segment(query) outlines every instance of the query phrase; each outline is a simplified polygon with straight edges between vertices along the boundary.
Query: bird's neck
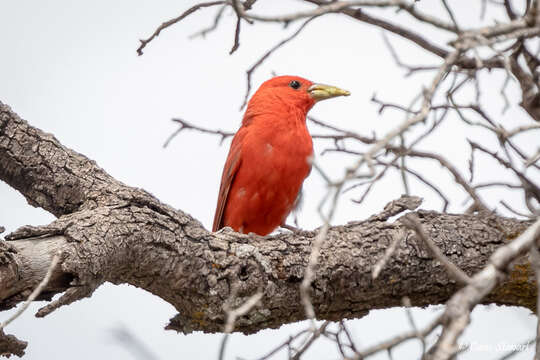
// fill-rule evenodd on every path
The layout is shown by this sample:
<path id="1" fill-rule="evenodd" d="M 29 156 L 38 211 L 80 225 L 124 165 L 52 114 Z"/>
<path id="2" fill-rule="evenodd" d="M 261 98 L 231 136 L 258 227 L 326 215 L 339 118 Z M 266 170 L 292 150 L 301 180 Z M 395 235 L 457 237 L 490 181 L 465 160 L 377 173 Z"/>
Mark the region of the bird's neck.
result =
<path id="1" fill-rule="evenodd" d="M 290 103 L 277 96 L 260 100 L 254 98 L 250 101 L 242 122 L 242 126 L 247 126 L 255 122 L 266 122 L 270 121 L 275 122 L 276 125 L 285 125 L 305 128 L 306 117 L 313 104 L 307 103 Z"/>

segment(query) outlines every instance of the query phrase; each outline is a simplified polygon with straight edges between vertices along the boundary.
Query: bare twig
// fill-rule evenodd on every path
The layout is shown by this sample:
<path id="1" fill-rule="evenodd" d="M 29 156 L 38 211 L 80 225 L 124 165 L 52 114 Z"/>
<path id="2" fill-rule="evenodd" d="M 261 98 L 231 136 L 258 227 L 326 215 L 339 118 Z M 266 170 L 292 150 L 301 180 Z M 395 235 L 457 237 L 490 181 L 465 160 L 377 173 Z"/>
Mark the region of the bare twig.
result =
<path id="1" fill-rule="evenodd" d="M 458 33 L 462 32 L 461 31 L 455 16 L 450 6 L 448 5 L 447 0 L 441 0 L 443 4 L 445 9 L 448 14 L 454 25 L 454 30 Z"/>
<path id="2" fill-rule="evenodd" d="M 414 189 L 409 186 L 411 175 L 434 190 L 444 200 L 444 212 L 450 202 L 429 175 L 412 169 L 410 158 L 423 158 L 436 161 L 452 174 L 455 182 L 473 199 L 473 210 L 489 210 L 476 191 L 495 187 L 524 190 L 525 204 L 533 214 L 540 210 L 534 208 L 534 198 L 540 202 L 540 188 L 532 180 L 532 171 L 539 170 L 540 148 L 531 156 L 528 148 L 519 143 L 520 134 L 540 129 L 537 123 L 505 128 L 481 107 L 481 87 L 487 86 L 479 81 L 478 70 L 498 68 L 506 72 L 506 79 L 501 89 L 505 110 L 514 105 L 507 89 L 513 77 L 518 80 L 522 94 L 521 107 L 527 111 L 533 120 L 540 120 L 540 98 L 538 84 L 540 62 L 537 55 L 526 48 L 540 33 L 537 0 L 527 2 L 527 15 L 517 14 L 508 0 L 483 0 L 481 14 L 483 18 L 488 5 L 505 7 L 510 20 L 466 29 L 462 27 L 449 0 L 440 0 L 450 21 L 421 12 L 414 1 L 398 0 L 372 0 L 350 1 L 304 0 L 317 6 L 307 10 L 272 16 L 251 11 L 252 1 L 229 0 L 196 5 L 177 18 L 165 23 L 147 40 L 142 41 L 138 52 L 161 31 L 203 6 L 222 5 L 214 20 L 213 26 L 198 33 L 202 36 L 216 28 L 224 8 L 231 7 L 235 10 L 236 24 L 232 53 L 238 48 L 241 22 L 278 22 L 286 25 L 301 19 L 307 19 L 294 33 L 270 49 L 246 72 L 247 86 L 242 108 L 246 107 L 252 88 L 252 74 L 275 51 L 300 34 L 308 23 L 318 16 L 331 13 L 339 13 L 383 29 L 383 39 L 397 65 L 407 70 L 407 76 L 417 71 L 434 71 L 432 79 L 408 106 L 384 102 L 373 96 L 372 101 L 379 105 L 379 114 L 388 109 L 400 110 L 406 117 L 404 121 L 384 136 L 367 137 L 356 132 L 339 128 L 309 117 L 309 120 L 329 131 L 312 135 L 314 139 L 333 142 L 333 146 L 323 150 L 323 154 L 333 151 L 356 157 L 343 176 L 335 180 L 316 164 L 312 165 L 322 176 L 328 187 L 318 207 L 323 223 L 312 245 L 312 249 L 300 288 L 301 300 L 311 327 L 290 338 L 263 358 L 268 358 L 287 347 L 290 358 L 299 358 L 321 335 L 335 342 L 343 358 L 352 350 L 356 360 L 380 351 L 387 351 L 390 357 L 395 346 L 409 339 L 417 338 L 425 349 L 425 337 L 442 324 L 443 334 L 428 355 L 445 360 L 457 351 L 456 339 L 468 324 L 471 310 L 500 279 L 506 263 L 531 247 L 524 244 L 518 252 L 515 243 L 529 242 L 521 237 L 500 249 L 503 255 L 493 255 L 490 264 L 472 278 L 451 263 L 428 237 L 418 222 L 410 219 L 408 225 L 426 245 L 430 253 L 445 267 L 452 278 L 465 286 L 452 297 L 443 316 L 439 317 L 424 329 L 418 329 L 408 308 L 407 315 L 413 331 L 362 351 L 357 350 L 343 322 L 337 332 L 329 330 L 325 322 L 322 327 L 315 327 L 315 311 L 310 299 L 311 284 L 315 281 L 317 262 L 340 196 L 349 189 L 366 186 L 360 201 L 364 199 L 376 183 L 395 168 L 401 177 L 406 193 Z M 419 141 L 432 134 L 448 113 L 455 113 L 464 124 L 486 130 L 498 138 L 500 149 L 492 151 L 471 141 L 470 178 L 466 179 L 459 171 L 460 167 L 437 153 L 415 148 Z M 419 66 L 405 64 L 387 38 L 386 30 L 445 60 L 438 66 Z M 393 9 L 409 15 L 419 22 L 430 25 L 453 38 L 448 44 L 434 41 L 413 27 L 406 27 L 396 22 L 366 13 L 365 9 Z M 515 184 L 495 179 L 472 186 L 475 175 L 480 175 L 482 163 L 474 160 L 475 150 L 482 151 L 513 172 L 521 183 Z M 386 252 L 373 268 L 373 277 L 377 277 L 399 246 L 405 234 L 403 230 L 390 239 Z M 218 130 L 210 130 L 176 119 L 180 127 L 167 140 L 164 147 L 183 130 L 190 129 L 221 137 L 221 142 L 234 134 Z M 432 126 L 413 142 L 407 137 L 415 126 L 430 120 L 432 115 L 435 120 Z M 470 104 L 458 104 L 455 100 L 471 89 Z M 440 89 L 449 85 L 443 103 L 435 103 Z M 366 221 L 386 221 L 390 215 L 384 212 L 372 217 Z M 534 217 L 512 208 L 502 200 L 501 205 L 521 216 Z M 223 340 L 220 356 L 224 356 L 227 334 Z M 300 345 L 296 342 L 301 333 L 306 338 Z M 342 191 L 352 179 L 355 183 Z"/>
<path id="3" fill-rule="evenodd" d="M 237 20 L 235 30 L 234 43 L 229 53 L 229 55 L 231 55 L 238 49 L 240 44 L 239 40 L 240 36 L 241 22 L 242 18 L 241 17 L 237 17 Z"/>
<path id="4" fill-rule="evenodd" d="M 312 135 L 313 138 L 318 138 L 323 139 L 327 138 L 336 139 L 344 139 L 348 138 L 350 139 L 354 139 L 366 144 L 373 144 L 378 140 L 374 137 L 368 138 L 370 137 L 363 136 L 355 132 L 339 128 L 335 126 L 326 123 L 313 117 L 314 116 L 308 116 L 307 119 L 312 122 L 318 125 L 337 132 L 341 134 L 337 135 Z"/>
<path id="5" fill-rule="evenodd" d="M 247 86 L 245 95 L 244 100 L 240 107 L 241 111 L 247 104 L 247 103 L 251 89 L 251 77 L 253 72 L 273 53 L 281 47 L 289 42 L 299 35 L 302 31 L 307 25 L 309 23 L 317 17 L 311 17 L 302 24 L 293 34 L 286 38 L 281 41 L 270 49 L 251 66 L 246 72 L 246 76 Z"/>
<path id="6" fill-rule="evenodd" d="M 406 236 L 405 232 L 400 232 L 394 236 L 393 236 L 392 240 L 389 246 L 387 247 L 383 256 L 374 266 L 372 270 L 372 279 L 377 279 L 381 271 L 383 270 L 387 263 Z"/>
<path id="7" fill-rule="evenodd" d="M 20 316 L 28 307 L 40 294 L 47 285 L 61 257 L 61 253 L 56 253 L 53 257 L 50 264 L 48 269 L 44 277 L 38 285 L 32 292 L 29 296 L 27 300 L 19 307 L 15 313 L 2 323 L 0 325 L 0 330 L 2 330 L 9 324 L 14 320 Z"/>
<path id="8" fill-rule="evenodd" d="M 449 54 L 433 79 L 429 88 L 424 92 L 424 100 L 420 112 L 414 116 L 411 117 L 396 128 L 388 133 L 374 145 L 370 149 L 359 162 L 351 169 L 353 174 L 365 160 L 369 165 L 373 156 L 382 149 L 395 137 L 405 132 L 416 124 L 425 120 L 431 109 L 431 101 L 434 94 L 447 72 L 457 60 L 461 52 L 462 51 L 458 50 Z"/>
<path id="9" fill-rule="evenodd" d="M 230 308 L 230 303 L 236 296 L 237 291 L 233 289 L 231 293 L 231 299 L 224 304 L 224 309 L 227 315 L 227 318 L 224 330 L 224 334 L 222 340 L 219 352 L 218 360 L 223 360 L 228 339 L 229 335 L 234 329 L 235 323 L 237 318 L 246 314 L 255 306 L 257 305 L 262 298 L 264 294 L 262 291 L 259 291 L 246 300 L 242 305 L 235 309 Z"/>
<path id="10" fill-rule="evenodd" d="M 315 331 L 315 312 L 309 296 L 309 292 L 312 283 L 315 278 L 315 269 L 317 264 L 321 249 L 329 229 L 331 220 L 335 212 L 343 183 L 336 186 L 328 214 L 326 217 L 321 212 L 324 222 L 312 244 L 312 248 L 308 262 L 308 264 L 304 272 L 304 277 L 300 286 L 300 290 L 301 300 L 305 310 L 307 318 L 311 320 L 312 331 Z M 324 197 L 320 206 L 324 203 L 325 199 Z M 330 189 L 327 195 L 330 195 Z"/>
<path id="11" fill-rule="evenodd" d="M 450 276 L 460 284 L 469 284 L 471 280 L 468 275 L 451 262 L 447 258 L 442 252 L 431 240 L 425 232 L 421 224 L 416 215 L 412 214 L 408 214 L 403 217 L 400 220 L 405 226 L 415 231 L 418 236 L 426 246 L 432 256 L 440 262 L 446 269 Z"/>
<path id="12" fill-rule="evenodd" d="M 143 55 L 143 50 L 146 46 L 150 42 L 161 33 L 161 31 L 177 23 L 196 11 L 202 8 L 208 7 L 225 4 L 228 1 L 214 1 L 212 2 L 205 2 L 197 4 L 193 6 L 184 12 L 179 16 L 163 23 L 159 26 L 149 38 L 140 40 L 140 45 L 137 51 L 139 56 Z"/>
<path id="13" fill-rule="evenodd" d="M 517 169 L 508 162 L 503 159 L 495 152 L 489 150 L 479 144 L 469 140 L 470 145 L 473 149 L 477 149 L 489 155 L 499 162 L 502 165 L 513 172 L 521 181 L 523 185 L 526 195 L 530 195 L 535 197 L 539 203 L 540 201 L 540 187 L 527 177 L 524 173 Z"/>
<path id="14" fill-rule="evenodd" d="M 179 128 L 172 134 L 168 137 L 163 146 L 165 149 L 173 139 L 181 132 L 185 130 L 194 130 L 202 133 L 221 136 L 220 143 L 221 145 L 225 139 L 234 135 L 234 133 L 224 131 L 220 130 L 213 130 L 200 127 L 192 124 L 182 119 L 178 118 L 173 118 L 172 121 L 179 124 Z"/>
<path id="15" fill-rule="evenodd" d="M 389 40 L 385 32 L 382 32 L 383 41 L 389 50 L 391 55 L 395 62 L 398 66 L 407 70 L 408 71 L 405 76 L 409 76 L 414 73 L 420 71 L 435 70 L 439 68 L 436 66 L 414 66 L 408 65 L 402 62 L 399 57 L 396 51 Z M 376 102 L 375 96 L 371 99 Z M 379 112 L 382 112 L 383 108 L 382 106 Z"/>
<path id="16" fill-rule="evenodd" d="M 525 167 L 529 167 L 532 165 L 533 165 L 540 160 L 540 147 L 535 154 L 530 157 L 530 158 L 526 160 L 525 165 Z"/>
<path id="17" fill-rule="evenodd" d="M 212 24 L 212 25 L 197 32 L 189 36 L 190 39 L 200 36 L 203 38 L 205 38 L 207 34 L 217 29 L 219 23 L 227 6 L 228 5 L 224 5 L 220 7 L 220 8 L 216 14 L 216 15 Z"/>
<path id="18" fill-rule="evenodd" d="M 321 334 L 323 334 L 330 323 L 329 321 L 325 321 L 319 328 L 314 331 L 309 339 L 302 347 L 302 348 L 297 351 L 292 358 L 292 360 L 298 360 L 307 349 L 319 338 Z"/>
<path id="19" fill-rule="evenodd" d="M 425 337 L 434 331 L 441 323 L 441 319 L 442 318 L 438 317 L 422 330 L 414 330 L 403 333 L 389 340 L 385 341 L 361 351 L 358 351 L 352 359 L 355 360 L 360 360 L 365 358 L 369 356 L 384 350 L 391 349 L 400 344 L 408 340 L 420 337 Z"/>
<path id="20" fill-rule="evenodd" d="M 468 324 L 470 319 L 470 313 L 475 306 L 502 280 L 502 274 L 506 273 L 507 266 L 515 259 L 529 250 L 540 238 L 540 217 L 536 222 L 529 227 L 525 232 L 508 244 L 498 248 L 490 258 L 488 265 L 472 277 L 469 284 L 454 294 L 447 304 L 445 312 L 442 316 L 444 320 L 443 332 L 432 349 L 432 355 L 434 359 L 448 359 L 458 351 L 457 340 Z"/>
<path id="21" fill-rule="evenodd" d="M 401 300 L 405 309 L 406 315 L 412 330 L 417 332 L 417 337 L 420 341 L 422 345 L 422 358 L 425 354 L 426 350 L 426 343 L 425 336 L 422 336 L 422 335 L 419 331 L 413 316 L 411 309 L 412 304 L 411 303 L 410 298 L 406 297 Z"/>
<path id="22" fill-rule="evenodd" d="M 435 160 L 444 167 L 453 175 L 455 180 L 471 197 L 474 200 L 476 208 L 485 210 L 489 210 L 487 207 L 475 191 L 475 190 L 463 177 L 459 172 L 451 163 L 441 156 L 437 154 L 435 154 L 413 150 L 408 150 L 401 148 L 390 147 L 389 150 L 393 151 L 404 156 L 404 155 L 414 157 L 426 158 Z"/>
<path id="23" fill-rule="evenodd" d="M 525 214 L 516 210 L 513 208 L 503 200 L 501 200 L 500 203 L 503 206 L 508 210 L 514 214 L 518 216 L 519 216 L 527 218 L 533 218 L 534 216 L 527 214 Z"/>
<path id="24" fill-rule="evenodd" d="M 286 347 L 290 348 L 293 341 L 305 334 L 310 330 L 306 329 L 305 329 L 300 331 L 294 335 L 289 337 L 287 340 L 276 347 L 268 353 L 262 357 L 257 359 L 260 360 L 265 360 L 269 359 L 277 353 Z"/>
<path id="25" fill-rule="evenodd" d="M 423 13 L 417 10 L 414 6 L 402 0 L 381 0 L 377 1 L 363 0 L 358 0 L 354 1 L 336 1 L 324 3 L 320 1 L 309 1 L 321 5 L 312 10 L 298 12 L 290 14 L 278 16 L 269 16 L 254 14 L 249 14 L 243 11 L 242 16 L 249 19 L 266 22 L 280 22 L 287 23 L 304 18 L 323 15 L 323 14 L 356 10 L 357 7 L 375 7 L 379 8 L 394 7 L 404 10 L 417 19 L 424 22 L 429 23 L 441 29 L 449 31 L 456 32 L 457 30 L 454 26 L 432 16 Z"/>

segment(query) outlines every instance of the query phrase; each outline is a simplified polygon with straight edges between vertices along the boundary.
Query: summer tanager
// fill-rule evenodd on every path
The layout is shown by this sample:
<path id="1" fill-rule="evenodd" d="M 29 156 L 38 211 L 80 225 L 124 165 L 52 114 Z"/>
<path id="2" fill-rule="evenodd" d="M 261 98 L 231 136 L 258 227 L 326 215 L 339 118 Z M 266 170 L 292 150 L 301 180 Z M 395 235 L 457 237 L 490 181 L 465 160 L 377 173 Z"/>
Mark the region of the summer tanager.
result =
<path id="1" fill-rule="evenodd" d="M 348 96 L 349 92 L 332 86 L 315 84 L 308 80 L 297 76 L 279 76 L 264 82 L 250 99 L 241 126 L 233 138 L 229 153 L 223 171 L 213 226 L 213 232 L 227 226 L 238 232 L 266 235 L 285 222 L 288 215 L 293 209 L 303 182 L 310 172 L 313 153 L 312 140 L 306 125 L 306 115 L 317 101 L 343 95 Z"/>

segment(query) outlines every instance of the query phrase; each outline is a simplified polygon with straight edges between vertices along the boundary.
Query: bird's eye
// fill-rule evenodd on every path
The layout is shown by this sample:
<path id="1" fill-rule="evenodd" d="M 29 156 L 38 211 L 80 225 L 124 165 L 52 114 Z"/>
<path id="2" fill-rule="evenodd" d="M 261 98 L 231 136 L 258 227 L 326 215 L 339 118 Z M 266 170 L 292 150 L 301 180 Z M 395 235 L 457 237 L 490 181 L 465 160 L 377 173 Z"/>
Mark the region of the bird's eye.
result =
<path id="1" fill-rule="evenodd" d="M 299 89 L 301 85 L 297 80 L 292 80 L 289 84 L 290 87 L 294 89 Z"/>

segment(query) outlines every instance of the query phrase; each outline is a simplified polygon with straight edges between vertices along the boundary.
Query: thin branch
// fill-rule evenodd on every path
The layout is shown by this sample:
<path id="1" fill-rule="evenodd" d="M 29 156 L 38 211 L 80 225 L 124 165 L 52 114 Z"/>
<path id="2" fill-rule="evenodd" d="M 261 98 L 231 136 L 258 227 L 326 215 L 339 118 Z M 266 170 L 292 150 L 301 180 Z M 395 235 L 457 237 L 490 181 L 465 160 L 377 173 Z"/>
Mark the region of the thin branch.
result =
<path id="1" fill-rule="evenodd" d="M 353 358 L 352 356 L 352 360 L 361 360 L 369 356 L 384 350 L 391 349 L 404 342 L 408 340 L 420 337 L 425 337 L 435 330 L 441 323 L 442 319 L 438 317 L 422 330 L 414 330 L 403 333 L 389 340 L 380 343 L 374 346 L 368 348 L 362 351 L 357 352 Z"/>
<path id="2" fill-rule="evenodd" d="M 205 38 L 207 34 L 217 29 L 219 23 L 223 15 L 224 11 L 227 7 L 227 5 L 223 5 L 217 12 L 212 25 L 197 32 L 189 36 L 190 39 L 200 36 L 203 38 Z"/>
<path id="3" fill-rule="evenodd" d="M 412 306 L 410 299 L 408 297 L 404 297 L 402 301 L 405 311 L 407 318 L 412 329 L 412 330 L 417 332 L 417 337 L 420 341 L 422 345 L 422 358 L 424 357 L 426 350 L 426 341 L 425 336 L 422 336 L 420 332 L 419 332 L 411 310 L 411 306 Z"/>
<path id="4" fill-rule="evenodd" d="M 262 357 L 257 359 L 258 360 L 265 360 L 270 359 L 270 358 L 281 350 L 286 347 L 290 347 L 292 342 L 302 335 L 308 332 L 309 331 L 308 329 L 304 329 L 293 336 L 290 336 L 287 340 L 276 347 L 268 353 Z"/>
<path id="5" fill-rule="evenodd" d="M 477 189 L 486 188 L 498 186 L 502 187 L 506 187 L 510 189 L 521 189 L 522 187 L 521 185 L 502 182 L 488 182 L 484 183 L 481 183 L 473 186 L 474 189 Z"/>
<path id="6" fill-rule="evenodd" d="M 310 346 L 319 338 L 321 334 L 323 334 L 330 323 L 329 321 L 325 321 L 315 332 L 313 332 L 310 338 L 302 347 L 302 348 L 297 351 L 292 358 L 292 360 L 299 360 L 301 357 Z"/>
<path id="7" fill-rule="evenodd" d="M 396 64 L 400 67 L 405 69 L 408 71 L 404 76 L 407 77 L 414 73 L 418 71 L 435 70 L 439 68 L 436 66 L 414 66 L 408 65 L 402 62 L 393 46 L 389 40 L 385 32 L 383 30 L 382 34 L 383 40 Z M 375 101 L 375 95 L 371 100 Z M 379 111 L 382 112 L 383 108 Z"/>
<path id="8" fill-rule="evenodd" d="M 288 37 L 284 39 L 274 46 L 269 50 L 252 65 L 246 72 L 246 76 L 247 86 L 245 95 L 244 100 L 239 110 L 241 110 L 247 105 L 248 99 L 251 89 L 251 81 L 252 73 L 272 54 L 281 47 L 289 42 L 299 35 L 302 31 L 310 22 L 317 17 L 311 17 L 302 24 L 293 34 Z"/>
<path id="9" fill-rule="evenodd" d="M 418 236 L 426 246 L 431 255 L 441 263 L 446 269 L 450 276 L 460 284 L 465 285 L 470 284 L 471 280 L 467 274 L 450 261 L 447 258 L 438 247 L 434 244 L 426 233 L 417 217 L 412 214 L 408 214 L 403 217 L 400 220 L 405 226 L 415 231 Z"/>
<path id="10" fill-rule="evenodd" d="M 431 153 L 412 150 L 402 149 L 404 148 L 389 147 L 389 150 L 401 155 L 402 156 L 409 156 L 414 157 L 427 158 L 435 160 L 442 166 L 446 168 L 454 177 L 455 181 L 469 194 L 474 201 L 476 205 L 476 207 L 480 209 L 489 210 L 488 208 L 481 199 L 476 193 L 474 188 L 468 183 L 454 166 L 448 161 L 440 155 Z"/>
<path id="11" fill-rule="evenodd" d="M 441 0 L 445 9 L 448 14 L 454 25 L 455 32 L 460 33 L 461 31 L 454 14 L 452 10 L 449 5 L 448 6 L 447 0 Z"/>
<path id="12" fill-rule="evenodd" d="M 514 214 L 521 217 L 530 218 L 532 219 L 533 217 L 532 215 L 526 214 L 525 214 L 514 209 L 508 204 L 503 200 L 502 199 L 499 203 L 508 210 Z"/>
<path id="13" fill-rule="evenodd" d="M 447 73 L 457 60 L 461 52 L 459 49 L 449 54 L 433 79 L 429 88 L 424 92 L 424 98 L 420 112 L 414 116 L 412 116 L 393 130 L 386 134 L 384 138 L 380 139 L 377 143 L 372 146 L 362 159 L 358 161 L 352 169 L 353 174 L 365 160 L 369 165 L 374 154 L 382 149 L 395 137 L 405 132 L 416 124 L 425 120 L 431 109 L 431 102 L 436 90 Z"/>
<path id="14" fill-rule="evenodd" d="M 159 26 L 149 38 L 140 40 L 140 45 L 137 51 L 139 56 L 143 55 L 143 50 L 146 46 L 150 42 L 161 33 L 161 31 L 177 23 L 185 18 L 191 14 L 202 8 L 208 7 L 225 4 L 228 2 L 226 1 L 214 1 L 212 2 L 206 2 L 197 4 L 193 6 L 184 12 L 179 16 L 163 23 Z"/>
<path id="15" fill-rule="evenodd" d="M 249 14 L 243 11 L 242 16 L 248 19 L 266 22 L 278 22 L 289 23 L 304 18 L 331 13 L 359 10 L 358 7 L 369 7 L 382 8 L 395 7 L 405 11 L 417 19 L 435 26 L 437 28 L 453 32 L 457 32 L 456 27 L 430 15 L 425 14 L 417 10 L 414 5 L 401 0 L 378 0 L 373 1 L 367 0 L 359 0 L 355 1 L 336 1 L 323 3 L 319 1 L 309 1 L 321 5 L 312 10 L 301 11 L 285 15 L 275 16 L 267 16 L 255 14 Z"/>
<path id="16" fill-rule="evenodd" d="M 163 145 L 163 148 L 166 148 L 173 139 L 181 132 L 185 130 L 194 130 L 202 133 L 221 136 L 220 143 L 221 145 L 225 139 L 234 135 L 234 133 L 220 130 L 215 130 L 203 128 L 192 124 L 182 119 L 178 118 L 173 118 L 172 121 L 178 123 L 179 127 L 174 133 L 169 136 Z"/>
<path id="17" fill-rule="evenodd" d="M 442 317 L 445 321 L 442 333 L 433 347 L 432 355 L 434 359 L 448 359 L 458 351 L 457 340 L 468 324 L 470 320 L 470 313 L 478 303 L 484 299 L 503 278 L 501 275 L 507 273 L 507 266 L 518 257 L 526 252 L 540 240 L 540 217 L 527 230 L 511 242 L 497 249 L 490 258 L 488 265 L 472 277 L 470 283 L 465 287 L 454 294 L 447 304 L 446 309 Z"/>
<path id="18" fill-rule="evenodd" d="M 21 315 L 35 299 L 39 296 L 50 280 L 53 273 L 60 259 L 61 255 L 62 254 L 58 253 L 53 256 L 50 264 L 48 269 L 44 277 L 38 285 L 32 292 L 24 303 L 19 307 L 15 313 L 2 323 L 0 325 L 0 330 L 2 330 L 10 323 Z"/>
<path id="19" fill-rule="evenodd" d="M 446 212 L 448 208 L 450 201 L 435 184 L 425 178 L 418 172 L 413 170 L 406 166 L 403 170 L 412 175 L 421 182 L 427 186 L 435 192 L 443 202 L 442 212 Z M 386 166 L 394 167 L 399 169 L 400 165 L 389 163 L 384 163 L 378 160 L 377 163 L 383 164 Z"/>
<path id="20" fill-rule="evenodd" d="M 231 55 L 239 48 L 240 44 L 239 40 L 240 36 L 241 22 L 242 18 L 241 17 L 237 17 L 237 20 L 235 30 L 234 43 L 229 53 L 229 55 Z"/>
<path id="21" fill-rule="evenodd" d="M 344 183 L 342 182 L 335 187 L 334 194 L 328 215 L 324 216 L 320 210 L 320 214 L 324 221 L 323 225 L 320 229 L 312 244 L 312 247 L 307 266 L 304 272 L 304 276 L 300 286 L 300 290 L 301 300 L 305 310 L 307 318 L 311 320 L 312 331 L 315 329 L 315 325 L 314 321 L 315 317 L 315 312 L 309 295 L 309 291 L 312 283 L 315 278 L 315 272 L 322 246 L 326 238 L 330 226 L 330 222 L 334 215 L 341 190 Z M 320 203 L 319 210 L 326 200 L 326 195 Z M 327 196 L 331 195 L 331 188 L 328 189 Z"/>
<path id="22" fill-rule="evenodd" d="M 224 330 L 224 334 L 222 340 L 219 352 L 218 360 L 223 360 L 224 358 L 226 346 L 230 334 L 234 329 L 235 323 L 237 318 L 246 314 L 255 306 L 258 304 L 264 295 L 263 291 L 259 291 L 246 300 L 242 305 L 235 309 L 230 309 L 230 302 L 237 297 L 236 296 L 237 288 L 235 288 L 231 293 L 231 298 L 224 305 L 224 309 L 227 314 L 227 318 Z"/>
<path id="23" fill-rule="evenodd" d="M 343 320 L 339 322 L 340 328 L 345 334 L 349 342 L 349 347 L 355 352 L 357 352 L 357 349 L 350 333 L 346 326 L 345 321 L 343 321 Z"/>
<path id="24" fill-rule="evenodd" d="M 502 165 L 513 172 L 522 182 L 525 192 L 533 195 L 540 203 L 540 187 L 533 182 L 520 171 L 518 170 L 508 162 L 501 158 L 498 154 L 487 149 L 477 143 L 469 140 L 470 145 L 473 149 L 477 149 L 489 155 L 499 162 Z"/>
<path id="25" fill-rule="evenodd" d="M 372 270 L 372 279 L 377 279 L 380 273 L 384 268 L 389 260 L 390 259 L 406 236 L 405 232 L 400 232 L 394 236 L 393 236 L 392 240 L 389 246 L 387 247 L 383 256 L 374 266 Z"/>
<path id="26" fill-rule="evenodd" d="M 525 163 L 525 167 L 529 167 L 532 165 L 533 165 L 540 160 L 540 147 L 535 154 L 529 157 L 529 159 L 527 159 Z"/>

